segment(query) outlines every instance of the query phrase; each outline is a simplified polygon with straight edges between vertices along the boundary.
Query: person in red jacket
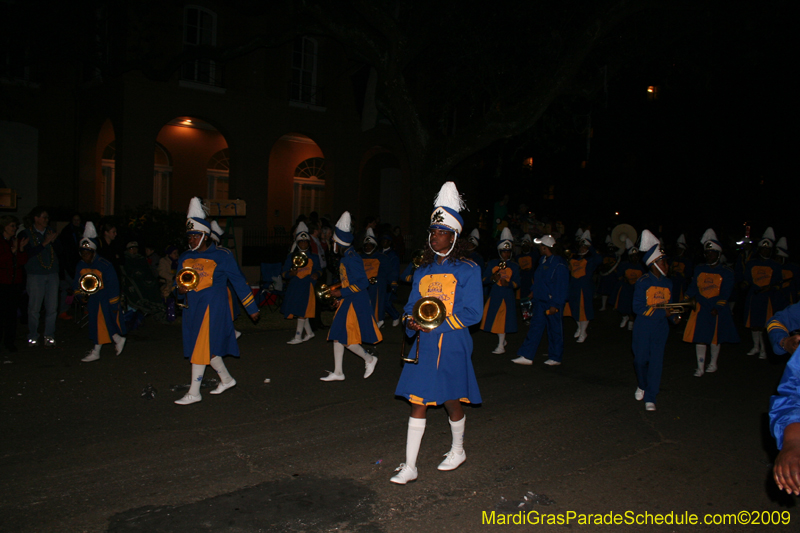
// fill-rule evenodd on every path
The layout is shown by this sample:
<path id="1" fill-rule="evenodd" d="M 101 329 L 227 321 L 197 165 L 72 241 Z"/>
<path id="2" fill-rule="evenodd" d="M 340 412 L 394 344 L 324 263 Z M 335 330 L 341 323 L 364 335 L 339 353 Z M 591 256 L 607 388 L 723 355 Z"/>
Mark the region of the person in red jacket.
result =
<path id="1" fill-rule="evenodd" d="M 11 215 L 0 217 L 0 227 L 3 233 L 0 243 L 0 336 L 9 353 L 18 351 L 15 345 L 17 320 L 17 312 L 25 282 L 24 266 L 28 260 L 28 254 L 24 250 L 28 242 L 28 238 L 17 239 L 18 219 Z"/>

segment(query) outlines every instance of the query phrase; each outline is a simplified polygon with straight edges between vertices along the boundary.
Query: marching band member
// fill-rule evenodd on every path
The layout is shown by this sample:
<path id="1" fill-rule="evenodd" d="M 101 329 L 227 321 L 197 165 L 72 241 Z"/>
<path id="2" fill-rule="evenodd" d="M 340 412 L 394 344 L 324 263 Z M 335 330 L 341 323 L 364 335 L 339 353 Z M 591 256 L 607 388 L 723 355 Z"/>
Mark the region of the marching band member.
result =
<path id="1" fill-rule="evenodd" d="M 634 395 L 637 401 L 645 400 L 646 411 L 656 411 L 655 399 L 659 391 L 665 346 L 669 332 L 669 318 L 677 324 L 681 318 L 672 310 L 656 307 L 671 302 L 672 281 L 665 275 L 668 269 L 666 257 L 657 238 L 647 230 L 643 230 L 641 238 L 641 249 L 645 250 L 644 260 L 650 271 L 636 280 L 633 301 L 633 310 L 638 316 L 633 328 L 632 347 L 634 355 L 634 364 L 638 385 Z"/>
<path id="2" fill-rule="evenodd" d="M 578 343 L 582 343 L 586 340 L 588 324 L 594 317 L 593 305 L 594 291 L 593 273 L 602 262 L 602 258 L 592 245 L 590 232 L 587 230 L 582 234 L 578 249 L 569 262 L 570 273 L 569 286 L 569 294 L 567 306 L 570 313 L 565 309 L 565 316 L 572 316 L 578 325 L 575 337 Z"/>
<path id="3" fill-rule="evenodd" d="M 797 350 L 800 337 L 796 332 L 800 329 L 800 304 L 794 304 L 775 314 L 767 325 L 768 334 L 775 353 L 781 355 L 787 353 L 792 354 L 787 364 L 777 390 L 778 394 L 772 397 L 770 403 L 770 428 L 780 451 L 775 461 L 773 472 L 775 481 L 779 488 L 791 494 L 800 495 L 800 354 Z"/>
<path id="4" fill-rule="evenodd" d="M 615 303 L 615 307 L 619 313 L 623 315 L 620 325 L 620 329 L 626 327 L 631 331 L 636 317 L 633 308 L 633 297 L 636 281 L 646 273 L 645 269 L 640 260 L 639 250 L 630 239 L 626 239 L 627 258 L 621 262 L 618 268 L 618 279 Z"/>
<path id="5" fill-rule="evenodd" d="M 421 265 L 414 274 L 410 296 L 405 308 L 406 333 L 410 336 L 418 332 L 419 364 L 405 364 L 395 394 L 408 399 L 411 404 L 411 413 L 408 423 L 405 463 L 401 463 L 390 482 L 403 485 L 418 478 L 416 462 L 426 424 L 427 407 L 443 405 L 448 414 L 452 438 L 451 448 L 437 468 L 443 471 L 455 470 L 466 460 L 463 444 L 465 425 L 465 415 L 461 403 L 478 404 L 482 402 L 471 360 L 473 345 L 468 327 L 480 321 L 482 300 L 481 271 L 478 265 L 465 257 L 465 246 L 459 238 L 464 223 L 459 213 L 465 206 L 454 184 L 447 181 L 437 195 L 429 229 L 428 245 Z M 446 318 L 439 326 L 429 331 L 423 330 L 411 315 L 416 302 L 423 297 L 436 297 L 443 303 L 446 310 Z"/>
<path id="6" fill-rule="evenodd" d="M 602 263 L 600 267 L 600 277 L 598 285 L 598 292 L 601 296 L 601 307 L 598 311 L 605 311 L 607 307 L 607 303 L 609 295 L 615 294 L 618 278 L 616 271 L 620 263 L 622 255 L 622 251 L 615 246 L 611 238 L 611 235 L 607 235 L 605 241 L 606 247 L 606 251 L 602 256 Z"/>
<path id="7" fill-rule="evenodd" d="M 384 309 L 386 293 L 387 279 L 388 259 L 381 253 L 376 253 L 377 243 L 372 227 L 367 227 L 362 250 L 360 255 L 364 264 L 365 273 L 368 279 L 368 283 L 367 290 L 377 325 L 381 329 L 384 324 Z"/>
<path id="8" fill-rule="evenodd" d="M 519 293 L 523 299 L 530 295 L 534 271 L 539 259 L 539 255 L 531 237 L 528 233 L 522 237 L 521 252 L 516 261 L 520 269 L 520 286 Z"/>
<path id="9" fill-rule="evenodd" d="M 677 255 L 669 260 L 669 276 L 673 283 L 673 296 L 675 303 L 683 300 L 685 291 L 690 280 L 689 276 L 693 268 L 691 259 L 687 255 L 687 245 L 684 233 L 677 238 Z"/>
<path id="10" fill-rule="evenodd" d="M 485 304 L 480 329 L 493 333 L 498 334 L 498 345 L 492 353 L 497 354 L 505 353 L 506 342 L 505 337 L 507 333 L 515 333 L 517 329 L 515 298 L 515 293 L 520 283 L 520 272 L 519 265 L 512 261 L 513 236 L 508 228 L 503 228 L 497 247 L 499 258 L 488 261 L 483 273 L 483 284 L 490 286 L 489 297 Z M 505 266 L 501 269 L 501 263 Z"/>
<path id="11" fill-rule="evenodd" d="M 190 249 L 179 257 L 177 269 L 191 268 L 196 273 L 198 284 L 193 290 L 176 279 L 179 294 L 184 295 L 188 306 L 183 313 L 182 325 L 184 357 L 190 360 L 192 367 L 192 379 L 188 393 L 182 398 L 174 402 L 179 405 L 188 405 L 201 401 L 200 388 L 206 366 L 210 365 L 219 375 L 220 383 L 211 394 L 219 394 L 236 385 L 236 380 L 232 378 L 222 359 L 226 355 L 240 356 L 231 317 L 229 305 L 225 305 L 228 299 L 227 288 L 229 280 L 253 322 L 258 320 L 259 312 L 252 293 L 230 250 L 216 247 L 210 237 L 211 227 L 199 198 L 195 197 L 190 201 L 186 225 L 186 232 Z"/>
<path id="12" fill-rule="evenodd" d="M 297 318 L 297 325 L 295 335 L 287 344 L 299 344 L 308 340 L 315 336 L 311 327 L 310 319 L 316 316 L 316 297 L 314 289 L 315 282 L 321 276 L 322 268 L 318 254 L 312 253 L 310 244 L 311 240 L 307 225 L 301 221 L 295 231 L 295 242 L 283 265 L 281 273 L 288 284 L 285 290 L 281 311 L 286 319 Z M 295 266 L 295 257 L 299 263 L 303 261 L 301 253 L 305 255 L 305 266 Z"/>
<path id="13" fill-rule="evenodd" d="M 796 264 L 788 261 L 788 246 L 786 237 L 781 237 L 778 241 L 775 247 L 776 253 L 776 261 L 781 265 L 782 273 L 782 281 L 776 304 L 776 311 L 780 310 L 798 301 L 798 283 L 800 280 L 800 267 Z"/>
<path id="14" fill-rule="evenodd" d="M 224 233 L 224 232 L 216 220 L 211 220 L 211 231 L 210 236 L 212 240 L 218 248 L 228 250 L 228 248 L 221 247 L 221 239 Z M 240 313 L 238 305 L 234 305 L 232 286 L 229 279 L 227 288 L 228 300 L 231 311 L 231 316 L 234 324 Z M 234 329 L 236 340 L 240 337 L 242 333 L 234 327 Z M 243 272 L 242 275 L 244 277 Z"/>
<path id="15" fill-rule="evenodd" d="M 400 314 L 394 306 L 394 302 L 396 298 L 396 292 L 398 287 L 399 267 L 399 258 L 396 252 L 392 248 L 394 240 L 390 234 L 384 234 L 381 238 L 381 252 L 386 258 L 387 262 L 386 277 L 386 288 L 384 309 L 384 313 L 389 315 L 392 320 L 392 326 L 395 327 L 399 325 L 400 321 Z"/>
<path id="16" fill-rule="evenodd" d="M 760 359 L 767 359 L 763 335 L 763 330 L 767 322 L 774 313 L 774 306 L 773 302 L 774 290 L 778 288 L 781 282 L 781 266 L 771 258 L 775 241 L 774 230 L 770 226 L 764 233 L 757 246 L 758 250 L 756 255 L 745 265 L 744 281 L 747 285 L 748 289 L 744 307 L 745 327 L 751 329 L 754 345 L 747 355 L 758 354 Z"/>
<path id="17" fill-rule="evenodd" d="M 708 228 L 701 240 L 707 264 L 698 265 L 694 271 L 694 276 L 686 294 L 697 302 L 687 322 L 683 337 L 684 342 L 696 343 L 697 369 L 694 376 L 699 378 L 706 372 L 716 372 L 721 343 L 738 343 L 740 340 L 734 324 L 728 301 L 734 286 L 734 272 L 721 263 L 722 247 L 713 229 Z M 707 367 L 705 365 L 707 345 L 710 345 L 711 359 Z"/>
<path id="18" fill-rule="evenodd" d="M 547 329 L 549 357 L 543 364 L 552 366 L 561 364 L 563 357 L 563 335 L 562 314 L 568 296 L 569 276 L 569 269 L 564 258 L 553 250 L 556 242 L 551 234 L 533 240 L 539 247 L 539 252 L 542 256 L 534 273 L 534 280 L 532 288 L 532 296 L 534 304 L 530 326 L 524 342 L 517 352 L 518 357 L 511 361 L 517 364 L 532 365 L 532 360 L 540 343 L 543 332 Z"/>
<path id="19" fill-rule="evenodd" d="M 467 254 L 467 258 L 476 263 L 482 270 L 485 266 L 485 262 L 483 257 L 477 250 L 479 246 L 480 234 L 478 229 L 474 228 L 467 239 L 466 250 Z"/>
<path id="20" fill-rule="evenodd" d="M 375 319 L 374 310 L 371 306 L 369 296 L 366 290 L 369 284 L 362 259 L 352 247 L 353 238 L 350 213 L 345 211 L 336 224 L 333 237 L 335 251 L 340 255 L 339 276 L 341 287 L 332 289 L 330 294 L 335 298 L 342 298 L 329 329 L 328 340 L 333 340 L 335 371 L 319 379 L 323 381 L 343 381 L 345 377 L 342 367 L 345 346 L 365 361 L 364 379 L 368 378 L 374 371 L 378 358 L 365 352 L 360 343 L 375 344 L 383 340 Z"/>
<path id="21" fill-rule="evenodd" d="M 81 362 L 91 362 L 99 359 L 102 345 L 114 342 L 116 354 L 121 354 L 126 343 L 124 324 L 120 321 L 119 312 L 120 293 L 118 278 L 112 264 L 106 259 L 97 255 L 97 234 L 95 226 L 91 221 L 87 221 L 82 238 L 79 244 L 79 251 L 81 259 L 77 265 L 72 287 L 73 292 L 81 291 L 80 280 L 84 275 L 90 274 L 96 276 L 99 289 L 88 295 L 87 307 L 89 320 L 89 335 L 94 344 L 93 349 L 87 352 Z"/>

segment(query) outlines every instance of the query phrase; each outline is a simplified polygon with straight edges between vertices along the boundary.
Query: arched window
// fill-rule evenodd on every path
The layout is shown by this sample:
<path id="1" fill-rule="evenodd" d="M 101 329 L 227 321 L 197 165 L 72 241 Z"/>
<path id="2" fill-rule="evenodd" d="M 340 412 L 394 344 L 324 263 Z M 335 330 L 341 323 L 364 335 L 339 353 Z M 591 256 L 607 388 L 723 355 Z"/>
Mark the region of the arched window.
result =
<path id="1" fill-rule="evenodd" d="M 315 157 L 304 160 L 296 167 L 294 175 L 294 195 L 293 216 L 295 219 L 301 214 L 308 214 L 312 212 L 321 210 L 325 199 L 325 180 L 326 174 L 324 166 L 325 161 L 324 158 Z"/>
<path id="2" fill-rule="evenodd" d="M 208 191 L 208 198 L 215 199 L 229 199 L 229 152 L 227 148 L 214 154 L 207 165 Z"/>

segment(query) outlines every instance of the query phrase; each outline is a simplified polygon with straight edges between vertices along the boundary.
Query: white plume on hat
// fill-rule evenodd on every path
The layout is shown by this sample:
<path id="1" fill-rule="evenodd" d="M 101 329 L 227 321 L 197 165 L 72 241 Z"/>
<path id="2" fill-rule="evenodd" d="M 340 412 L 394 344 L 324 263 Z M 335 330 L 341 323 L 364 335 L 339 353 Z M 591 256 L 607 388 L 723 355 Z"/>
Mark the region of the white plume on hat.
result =
<path id="1" fill-rule="evenodd" d="M 333 237 L 334 242 L 346 247 L 352 246 L 353 236 L 351 232 L 351 216 L 349 212 L 345 210 L 340 217 L 335 226 Z"/>
<path id="2" fill-rule="evenodd" d="M 500 236 L 500 240 L 497 246 L 498 250 L 502 249 L 505 250 L 510 250 L 513 245 L 513 236 L 509 228 L 505 227 L 502 231 Z"/>
<path id="3" fill-rule="evenodd" d="M 351 217 L 349 212 L 345 211 L 340 217 L 335 226 L 339 229 L 346 232 L 351 232 Z"/>
<path id="4" fill-rule="evenodd" d="M 684 234 L 682 234 L 678 237 L 677 241 L 677 245 L 683 248 L 687 248 L 687 246 L 686 239 Z"/>
<path id="5" fill-rule="evenodd" d="M 480 233 L 478 229 L 476 228 L 472 230 L 469 236 L 470 240 L 472 239 L 476 239 L 474 240 L 478 241 L 480 240 Z"/>
<path id="6" fill-rule="evenodd" d="M 364 243 L 371 243 L 377 246 L 377 242 L 372 228 L 367 228 Z"/>
<path id="7" fill-rule="evenodd" d="M 581 238 L 584 233 L 584 231 L 583 229 L 579 227 L 576 232 L 575 235 L 576 238 Z"/>
<path id="8" fill-rule="evenodd" d="M 776 255 L 783 257 L 788 257 L 788 245 L 786 237 L 781 237 L 778 241 L 776 245 Z"/>
<path id="9" fill-rule="evenodd" d="M 716 234 L 713 229 L 709 228 L 704 233 L 700 241 L 704 248 L 718 251 L 722 252 L 722 249 Z"/>
<path id="10" fill-rule="evenodd" d="M 772 247 L 775 243 L 775 235 L 774 231 L 772 227 L 768 227 L 763 234 L 761 239 L 758 244 L 759 247 L 766 245 Z"/>
<path id="11" fill-rule="evenodd" d="M 458 212 L 462 211 L 467 207 L 456 187 L 455 183 L 451 181 L 447 181 L 441 188 L 434 200 L 434 207 L 447 207 Z"/>
<path id="12" fill-rule="evenodd" d="M 522 238 L 522 242 L 526 242 L 531 243 L 533 242 L 532 237 L 528 234 L 526 232 Z"/>
<path id="13" fill-rule="evenodd" d="M 583 241 L 587 242 L 588 244 L 592 244 L 591 238 L 591 234 L 589 230 L 585 230 L 580 237 L 580 240 Z"/>
<path id="14" fill-rule="evenodd" d="M 80 248 L 95 250 L 97 249 L 97 243 L 95 242 L 97 238 L 97 232 L 93 222 L 87 221 L 84 228 L 83 237 L 79 244 Z"/>
<path id="15" fill-rule="evenodd" d="M 187 218 L 196 218 L 205 219 L 208 213 L 207 209 L 202 203 L 199 197 L 193 197 L 190 202 L 187 214 Z"/>
<path id="16" fill-rule="evenodd" d="M 663 255 L 660 250 L 661 244 L 657 237 L 648 230 L 646 229 L 642 231 L 640 248 L 646 255 L 644 264 L 649 265 Z"/>
<path id="17" fill-rule="evenodd" d="M 220 239 L 224 232 L 221 228 L 216 220 L 211 221 L 211 237 L 216 243 L 220 243 Z"/>

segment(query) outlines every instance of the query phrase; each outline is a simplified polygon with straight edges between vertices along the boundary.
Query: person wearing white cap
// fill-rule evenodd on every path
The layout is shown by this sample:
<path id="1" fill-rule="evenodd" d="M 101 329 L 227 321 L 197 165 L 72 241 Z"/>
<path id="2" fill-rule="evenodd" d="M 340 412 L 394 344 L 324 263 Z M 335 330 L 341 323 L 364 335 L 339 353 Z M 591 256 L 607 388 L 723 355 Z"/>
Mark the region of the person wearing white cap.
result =
<path id="1" fill-rule="evenodd" d="M 468 327 L 480 321 L 482 308 L 481 273 L 479 266 L 467 258 L 464 240 L 458 239 L 464 227 L 460 212 L 465 206 L 454 183 L 446 182 L 436 197 L 429 227 L 428 245 L 420 267 L 415 271 L 408 302 L 404 309 L 404 323 L 408 337 L 417 335 L 419 354 L 418 364 L 405 363 L 394 395 L 406 398 L 411 404 L 406 446 L 406 459 L 396 470 L 390 482 L 403 485 L 418 478 L 416 462 L 426 425 L 427 410 L 429 406 L 444 406 L 449 418 L 452 440 L 451 448 L 437 469 L 447 471 L 457 469 L 466 459 L 464 448 L 465 416 L 462 403 L 481 404 L 482 400 L 471 360 L 473 345 Z M 437 298 L 444 305 L 445 317 L 442 323 L 430 330 L 422 329 L 413 316 L 414 305 L 422 298 Z"/>
<path id="2" fill-rule="evenodd" d="M 593 301 L 594 295 L 594 285 L 593 274 L 602 262 L 602 257 L 593 247 L 589 230 L 586 230 L 581 237 L 577 250 L 569 261 L 570 274 L 568 303 L 565 308 L 564 316 L 571 316 L 577 322 L 578 326 L 575 336 L 578 343 L 583 343 L 587 337 L 588 324 L 594 317 Z"/>
<path id="3" fill-rule="evenodd" d="M 466 249 L 467 253 L 467 258 L 474 262 L 483 270 L 485 263 L 484 259 L 478 251 L 478 248 L 480 244 L 480 233 L 478 229 L 474 228 L 467 239 Z"/>
<path id="4" fill-rule="evenodd" d="M 732 270 L 721 264 L 722 247 L 713 229 L 708 228 L 701 239 L 703 246 L 706 263 L 697 266 L 694 271 L 694 276 L 686 294 L 697 302 L 688 320 L 684 332 L 683 341 L 696 344 L 697 368 L 694 375 L 699 378 L 706 372 L 716 372 L 721 343 L 739 343 L 740 339 L 735 327 L 728 301 L 734 286 L 734 275 Z M 709 365 L 705 365 L 708 344 L 710 346 L 711 358 Z"/>
<path id="5" fill-rule="evenodd" d="M 520 283 L 520 268 L 512 259 L 513 237 L 509 228 L 503 228 L 497 247 L 499 258 L 488 261 L 483 273 L 483 283 L 491 288 L 485 304 L 480 329 L 498 335 L 498 344 L 492 353 L 497 354 L 504 354 L 507 343 L 505 338 L 507 333 L 513 333 L 517 332 L 516 303 L 515 293 Z"/>
<path id="6" fill-rule="evenodd" d="M 626 239 L 626 256 L 617 268 L 618 276 L 618 280 L 615 301 L 615 309 L 623 316 L 619 328 L 627 327 L 629 331 L 633 329 L 633 323 L 636 318 L 633 308 L 633 296 L 637 280 L 646 273 L 645 267 L 641 263 L 639 250 L 630 239 Z"/>
<path id="7" fill-rule="evenodd" d="M 377 357 L 366 352 L 360 344 L 364 343 L 375 344 L 382 341 L 382 336 L 375 320 L 375 316 L 367 291 L 369 284 L 362 259 L 352 247 L 354 238 L 351 227 L 350 213 L 345 211 L 337 222 L 333 233 L 334 251 L 340 255 L 339 271 L 340 287 L 331 289 L 331 295 L 340 301 L 329 330 L 328 340 L 334 341 L 334 371 L 319 380 L 326 381 L 343 381 L 345 377 L 343 370 L 343 359 L 345 347 L 363 359 L 365 363 L 364 379 L 372 375 L 378 361 Z"/>
<path id="8" fill-rule="evenodd" d="M 538 247 L 534 245 L 532 238 L 529 234 L 524 234 L 521 243 L 521 254 L 515 259 L 520 269 L 520 283 L 519 294 L 524 300 L 530 293 L 535 268 L 538 263 L 540 257 L 538 251 Z"/>
<path id="9" fill-rule="evenodd" d="M 281 273 L 288 284 L 285 291 L 281 312 L 287 320 L 297 318 L 297 325 L 295 335 L 287 344 L 299 344 L 308 340 L 315 336 L 311 328 L 310 319 L 316 315 L 316 300 L 314 288 L 314 284 L 321 274 L 321 267 L 318 255 L 311 252 L 310 245 L 310 237 L 306 224 L 301 221 L 295 231 L 295 243 L 284 262 Z M 302 257 L 301 253 L 305 255 L 306 262 L 304 266 L 295 266 L 294 262 L 295 256 Z"/>
<path id="10" fill-rule="evenodd" d="M 693 263 L 691 259 L 687 254 L 687 245 L 684 233 L 678 237 L 676 245 L 677 254 L 668 260 L 669 268 L 668 274 L 673 282 L 673 298 L 675 302 L 682 301 L 691 278 L 689 277 L 693 270 Z"/>
<path id="11" fill-rule="evenodd" d="M 87 301 L 87 307 L 89 322 L 89 335 L 94 344 L 93 349 L 88 351 L 82 361 L 87 362 L 99 360 L 102 345 L 114 342 L 117 355 L 121 354 L 126 342 L 123 322 L 120 321 L 119 312 L 120 291 L 118 279 L 112 264 L 97 254 L 97 233 L 93 222 L 87 221 L 82 238 L 79 244 L 79 251 L 81 259 L 77 265 L 72 287 L 73 293 L 81 290 L 80 281 L 83 276 L 91 275 L 97 278 L 97 291 L 88 295 L 83 293 Z"/>
<path id="12" fill-rule="evenodd" d="M 556 241 L 552 235 L 544 235 L 543 237 L 534 239 L 534 243 L 538 245 L 541 258 L 535 271 L 532 292 L 533 307 L 530 327 L 523 343 L 517 352 L 518 357 L 511 361 L 517 364 L 531 365 L 545 330 L 547 330 L 549 358 L 543 363 L 550 366 L 561 365 L 563 358 L 563 327 L 562 320 L 564 307 L 568 296 L 569 280 L 569 269 L 565 259 L 555 251 Z"/>
<path id="13" fill-rule="evenodd" d="M 605 238 L 606 252 L 602 254 L 602 262 L 599 275 L 598 292 L 601 296 L 601 307 L 598 311 L 605 311 L 607 308 L 607 303 L 609 296 L 615 294 L 615 289 L 617 288 L 618 278 L 617 270 L 621 261 L 622 255 L 622 251 L 615 246 L 609 234 Z"/>
<path id="14" fill-rule="evenodd" d="M 800 279 L 800 267 L 796 264 L 788 261 L 788 245 L 786 237 L 781 237 L 776 244 L 775 248 L 776 252 L 776 261 L 781 265 L 782 277 L 781 288 L 776 299 L 776 312 L 798 302 L 798 294 Z"/>
<path id="15" fill-rule="evenodd" d="M 239 351 L 231 318 L 227 288 L 229 280 L 237 296 L 253 321 L 258 321 L 259 312 L 251 290 L 229 249 L 218 248 L 210 237 L 211 225 L 206 219 L 206 212 L 199 199 L 195 197 L 190 201 L 186 224 L 187 239 L 190 249 L 179 257 L 177 266 L 178 272 L 184 269 L 191 269 L 196 276 L 197 283 L 194 288 L 178 282 L 178 293 L 183 296 L 188 307 L 184 309 L 182 319 L 183 355 L 191 364 L 191 381 L 188 393 L 173 403 L 187 405 L 202 401 L 200 390 L 206 366 L 210 365 L 219 375 L 220 383 L 211 394 L 219 394 L 235 386 L 237 382 L 229 373 L 222 359 L 226 355 L 239 356 Z"/>
<path id="16" fill-rule="evenodd" d="M 634 395 L 637 401 L 644 399 L 646 411 L 656 411 L 656 397 L 659 392 L 665 346 L 670 331 L 668 322 L 670 318 L 676 324 L 680 321 L 680 317 L 674 309 L 659 308 L 659 306 L 672 301 L 672 283 L 666 274 L 668 270 L 666 257 L 657 238 L 647 230 L 643 230 L 641 238 L 641 248 L 644 253 L 644 261 L 650 270 L 636 281 L 633 299 L 633 310 L 638 316 L 633 328 L 632 345 L 634 356 L 634 365 L 638 385 Z"/>
<path id="17" fill-rule="evenodd" d="M 775 235 L 773 229 L 769 227 L 758 242 L 756 255 L 745 265 L 744 282 L 748 288 L 744 306 L 744 313 L 745 327 L 751 329 L 754 345 L 747 355 L 754 355 L 758 354 L 760 359 L 767 359 L 766 349 L 763 334 L 764 327 L 774 313 L 775 305 L 774 299 L 780 286 L 782 274 L 781 267 L 772 257 L 775 240 Z"/>
<path id="18" fill-rule="evenodd" d="M 380 329 L 384 324 L 384 312 L 386 296 L 386 289 L 388 282 L 389 259 L 380 252 L 377 251 L 377 241 L 373 229 L 370 227 L 366 229 L 366 234 L 363 243 L 362 251 L 360 255 L 364 264 L 364 268 L 369 282 L 367 289 L 376 323 Z"/>

